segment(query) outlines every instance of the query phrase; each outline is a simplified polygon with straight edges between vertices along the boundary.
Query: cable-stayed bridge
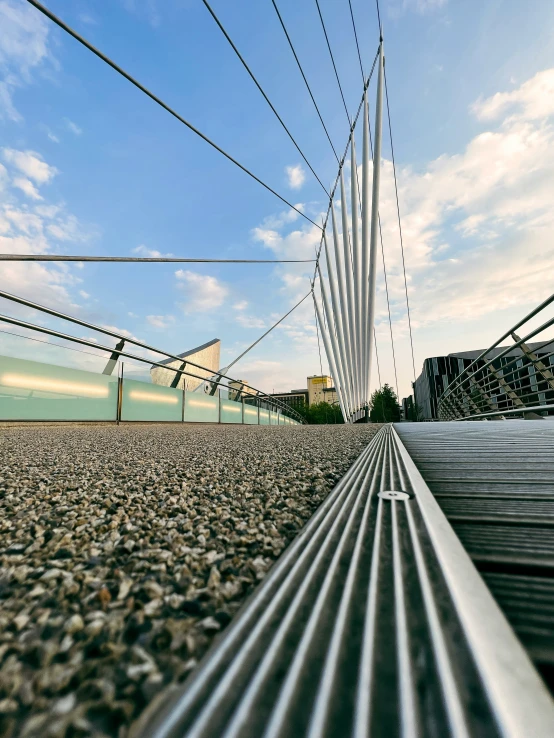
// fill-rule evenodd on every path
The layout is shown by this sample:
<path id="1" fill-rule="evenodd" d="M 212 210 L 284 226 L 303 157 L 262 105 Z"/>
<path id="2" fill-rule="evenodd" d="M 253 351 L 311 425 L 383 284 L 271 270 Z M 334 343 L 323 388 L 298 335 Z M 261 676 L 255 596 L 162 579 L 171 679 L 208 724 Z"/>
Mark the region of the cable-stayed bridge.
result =
<path id="1" fill-rule="evenodd" d="M 135 735 L 162 738 L 230 736 L 353 736 L 550 738 L 554 733 L 554 707 L 545 682 L 554 685 L 553 571 L 554 496 L 551 485 L 553 434 L 548 420 L 477 424 L 446 422 L 534 414 L 553 410 L 554 374 L 528 343 L 554 324 L 550 319 L 520 335 L 516 333 L 554 300 L 550 297 L 465 369 L 441 395 L 439 424 L 385 424 L 330 494 L 185 685 L 171 685 L 159 709 L 146 714 Z M 165 406 L 164 420 L 271 425 L 299 425 L 303 419 L 267 393 L 234 388 L 239 400 L 220 395 L 234 382 L 229 370 L 304 301 L 311 299 L 345 423 L 368 420 L 371 377 L 376 363 L 375 292 L 380 249 L 386 274 L 379 211 L 381 153 L 385 110 L 392 142 L 382 29 L 371 71 L 365 76 L 352 7 L 348 5 L 362 78 L 362 95 L 356 114 L 350 117 L 318 0 L 317 10 L 348 122 L 347 144 L 342 157 L 337 154 L 275 0 L 273 6 L 337 160 L 338 172 L 332 188 L 326 188 L 208 2 L 203 3 L 329 199 L 325 217 L 319 225 L 36 0 L 28 2 L 273 195 L 322 232 L 310 287 L 303 299 L 231 363 L 217 371 L 4 291 L 3 299 L 103 334 L 118 343 L 111 347 L 7 315 L 0 316 L 4 323 L 105 352 L 108 360 L 100 380 L 82 379 L 62 373 L 40 376 L 40 369 L 15 364 L 3 370 L 0 385 L 9 392 L 68 394 L 105 404 L 111 420 L 125 420 L 133 399 L 128 378 L 111 375 L 121 357 L 161 368 L 162 358 L 175 361 L 173 386 L 151 390 L 148 401 Z M 218 262 L 214 259 L 108 257 L 4 254 L 2 261 Z M 505 361 L 506 352 L 500 345 L 509 335 L 534 368 L 528 387 L 516 359 Z M 398 195 L 395 188 L 414 379 L 415 369 Z M 176 388 L 183 375 L 199 380 L 204 392 L 193 396 Z M 369 85 L 375 75 L 375 125 L 370 122 Z M 147 391 L 135 388 L 135 399 L 144 402 Z"/>

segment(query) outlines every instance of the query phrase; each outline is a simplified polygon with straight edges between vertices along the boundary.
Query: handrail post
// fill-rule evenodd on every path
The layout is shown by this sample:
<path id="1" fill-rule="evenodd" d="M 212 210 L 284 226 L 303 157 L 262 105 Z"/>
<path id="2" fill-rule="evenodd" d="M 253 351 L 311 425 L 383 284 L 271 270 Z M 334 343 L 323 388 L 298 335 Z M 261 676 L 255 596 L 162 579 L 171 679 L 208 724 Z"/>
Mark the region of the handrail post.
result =
<path id="1" fill-rule="evenodd" d="M 116 418 L 116 424 L 119 425 L 121 420 L 122 412 L 123 390 L 123 380 L 124 362 L 121 362 L 121 367 L 118 373 L 117 399 Z"/>

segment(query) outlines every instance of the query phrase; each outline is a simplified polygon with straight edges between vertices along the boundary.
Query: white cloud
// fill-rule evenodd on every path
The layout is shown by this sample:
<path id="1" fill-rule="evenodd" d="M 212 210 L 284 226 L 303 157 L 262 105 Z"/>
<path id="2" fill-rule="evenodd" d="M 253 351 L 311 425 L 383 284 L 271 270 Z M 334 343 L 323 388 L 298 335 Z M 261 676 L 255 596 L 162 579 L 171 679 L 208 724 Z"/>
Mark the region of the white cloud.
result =
<path id="1" fill-rule="evenodd" d="M 60 139 L 54 134 L 50 131 L 48 131 L 47 134 L 48 138 L 52 141 L 56 143 L 60 143 Z"/>
<path id="2" fill-rule="evenodd" d="M 61 238 L 82 241 L 90 236 L 77 219 L 60 204 L 55 205 L 45 202 L 35 204 L 41 196 L 31 180 L 17 174 L 10 178 L 5 167 L 0 164 L 0 190 L 3 190 L 0 205 L 0 253 L 38 254 L 52 252 L 54 240 Z M 37 263 L 14 263 L 4 263 L 0 276 L 0 285 L 9 291 L 29 298 L 34 301 L 56 307 L 64 312 L 74 312 L 78 307 L 71 295 L 74 288 L 78 291 L 82 281 L 76 274 L 76 269 L 65 264 L 49 266 Z M 19 171 L 26 170 L 34 174 L 34 182 L 46 182 L 54 170 L 38 155 L 9 149 L 6 159 L 11 167 Z"/>
<path id="3" fill-rule="evenodd" d="M 83 130 L 75 123 L 69 119 L 68 118 L 64 118 L 64 122 L 67 129 L 68 130 L 72 133 L 77 136 L 80 136 L 83 132 Z"/>
<path id="4" fill-rule="evenodd" d="M 174 273 L 179 281 L 179 286 L 186 294 L 186 301 L 183 305 L 186 312 L 203 312 L 213 310 L 222 305 L 229 291 L 227 287 L 216 278 L 212 276 L 204 275 L 186 270 L 178 270 Z"/>
<path id="5" fill-rule="evenodd" d="M 31 179 L 37 184 L 46 184 L 59 172 L 56 168 L 47 164 L 38 153 L 31 151 L 23 151 L 7 148 L 2 149 L 4 160 L 13 166 L 26 176 Z"/>
<path id="6" fill-rule="evenodd" d="M 83 290 L 79 290 L 79 295 L 84 299 L 88 299 L 90 298 L 90 294 Z"/>
<path id="7" fill-rule="evenodd" d="M 152 28 L 158 28 L 161 23 L 161 16 L 157 0 L 122 0 L 124 6 L 127 11 L 139 17 L 145 17 Z"/>
<path id="8" fill-rule="evenodd" d="M 85 12 L 81 12 L 80 14 L 79 12 L 78 18 L 80 22 L 86 25 L 98 25 L 98 22 L 96 18 L 89 13 Z"/>
<path id="9" fill-rule="evenodd" d="M 300 164 L 293 166 L 287 166 L 285 169 L 287 175 L 287 179 L 288 185 L 291 189 L 300 189 L 305 181 L 305 172 Z"/>
<path id="10" fill-rule="evenodd" d="M 237 365 L 237 371 L 241 374 L 241 378 L 246 379 L 251 386 L 262 389 L 268 392 L 275 390 L 280 391 L 283 387 L 283 378 L 290 369 L 289 362 L 285 363 L 279 361 L 263 359 L 250 359 Z"/>
<path id="11" fill-rule="evenodd" d="M 142 256 L 150 258 L 170 258 L 174 255 L 170 253 L 163 253 L 157 250 L 148 248 L 144 245 L 140 245 L 132 249 L 132 253 Z"/>
<path id="12" fill-rule="evenodd" d="M 233 309 L 240 311 L 245 310 L 249 303 L 245 300 L 243 300 L 238 302 L 233 305 Z"/>
<path id="13" fill-rule="evenodd" d="M 48 48 L 49 25 L 44 17 L 28 4 L 11 0 L 0 0 L 0 64 L 0 117 L 14 121 L 21 121 L 21 116 L 14 105 L 13 98 L 16 89 L 32 82 L 32 72 L 42 67 L 47 60 L 53 61 Z"/>
<path id="14" fill-rule="evenodd" d="M 132 339 L 140 342 L 140 339 L 127 329 L 121 328 L 115 325 L 107 324 L 100 324 L 99 328 L 100 327 L 110 332 L 118 334 L 126 338 Z M 132 349 L 134 353 L 140 354 L 144 353 L 137 347 Z M 105 341 L 107 340 L 105 337 L 101 340 Z"/>
<path id="15" fill-rule="evenodd" d="M 415 12 L 419 14 L 425 14 L 439 9 L 443 7 L 447 4 L 448 0 L 389 0 L 388 7 L 389 14 L 395 18 L 405 12 Z"/>
<path id="16" fill-rule="evenodd" d="M 472 110 L 478 119 L 486 121 L 498 119 L 500 115 L 510 111 L 519 118 L 525 120 L 535 120 L 547 118 L 554 114 L 554 69 L 548 69 L 540 72 L 516 89 L 508 92 L 499 92 L 486 99 L 480 99 L 473 104 Z"/>
<path id="17" fill-rule="evenodd" d="M 170 315 L 149 315 L 145 317 L 147 321 L 153 328 L 165 329 L 175 320 L 174 316 Z"/>
<path id="18" fill-rule="evenodd" d="M 28 179 L 24 177 L 15 177 L 12 184 L 23 192 L 30 198 L 34 200 L 43 200 L 42 196 L 41 196 L 33 183 Z"/>
<path id="19" fill-rule="evenodd" d="M 477 101 L 470 110 L 488 125 L 458 153 L 443 154 L 416 171 L 408 166 L 397 170 L 407 273 L 418 371 L 422 358 L 458 349 L 486 347 L 507 327 L 498 323 L 500 311 L 510 310 L 515 319 L 554 290 L 554 183 L 554 117 L 554 70 L 545 70 L 514 89 Z M 409 341 L 392 163 L 385 158 L 382 162 L 380 208 L 401 393 L 406 395 L 409 388 Z M 266 221 L 252 231 L 253 238 L 281 258 L 312 258 L 319 244 L 320 230 L 303 222 L 292 230 L 284 224 Z M 376 304 L 378 337 L 382 375 L 393 377 L 387 311 L 381 261 L 379 256 Z M 313 307 L 308 299 L 279 332 L 301 345 L 313 347 Z M 292 303 L 308 290 L 313 265 L 280 265 L 274 269 Z M 470 345 L 463 337 L 471 324 Z M 449 337 L 447 342 L 442 335 L 443 326 Z M 338 226 L 341 231 L 340 212 L 337 208 Z"/>
<path id="20" fill-rule="evenodd" d="M 266 327 L 265 321 L 255 316 L 246 315 L 241 313 L 236 318 L 237 323 L 243 327 L 249 329 L 262 329 Z"/>

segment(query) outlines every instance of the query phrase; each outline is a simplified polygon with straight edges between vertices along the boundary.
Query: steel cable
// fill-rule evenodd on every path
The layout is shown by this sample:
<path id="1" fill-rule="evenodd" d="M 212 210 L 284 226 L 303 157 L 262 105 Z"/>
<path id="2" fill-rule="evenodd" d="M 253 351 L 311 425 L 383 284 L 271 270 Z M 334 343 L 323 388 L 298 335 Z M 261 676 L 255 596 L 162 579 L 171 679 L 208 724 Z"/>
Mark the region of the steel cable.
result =
<path id="1" fill-rule="evenodd" d="M 402 260 L 406 301 L 412 360 L 413 367 L 414 383 L 416 379 L 416 375 L 414 351 L 409 300 L 408 295 L 403 238 L 399 202 L 395 161 L 392 131 L 386 75 L 386 71 L 384 68 L 384 82 L 389 131 L 391 148 L 391 156 L 392 160 L 397 210 Z"/>
<path id="2" fill-rule="evenodd" d="M 329 52 L 331 59 L 336 78 L 340 93 L 346 113 L 350 126 L 352 127 L 351 120 L 348 111 L 344 95 L 340 81 L 334 58 L 325 25 L 318 0 L 315 0 L 319 16 Z"/>
<path id="3" fill-rule="evenodd" d="M 309 84 L 290 37 L 275 0 L 271 0 L 290 47 L 308 91 L 317 113 L 321 123 L 336 159 L 340 167 L 340 160 L 333 144 L 326 126 Z"/>
<path id="4" fill-rule="evenodd" d="M 34 7 L 113 69 L 160 106 L 226 158 L 288 206 L 319 229 L 319 225 L 253 173 L 184 118 L 104 54 L 39 2 L 35 0 L 26 0 Z"/>
<path id="5" fill-rule="evenodd" d="M 0 261 L 25 262 L 79 262 L 154 263 L 214 263 L 237 264 L 266 264 L 289 263 L 313 263 L 317 259 L 286 260 L 244 259 L 210 259 L 167 257 L 118 257 L 106 256 L 35 254 L 0 254 Z"/>
<path id="6" fill-rule="evenodd" d="M 205 6 L 220 29 L 253 81 L 268 104 L 274 114 L 316 179 L 323 189 L 326 195 L 330 196 L 328 191 L 302 151 L 300 147 L 277 111 L 248 65 L 222 24 L 209 4 L 206 0 L 202 0 Z"/>

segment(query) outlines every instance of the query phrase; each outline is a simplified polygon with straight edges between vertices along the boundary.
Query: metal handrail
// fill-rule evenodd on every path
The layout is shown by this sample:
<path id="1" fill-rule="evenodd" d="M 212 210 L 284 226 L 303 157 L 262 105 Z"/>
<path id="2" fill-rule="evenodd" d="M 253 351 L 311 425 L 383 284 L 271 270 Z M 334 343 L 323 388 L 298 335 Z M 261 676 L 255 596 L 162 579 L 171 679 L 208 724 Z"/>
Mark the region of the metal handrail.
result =
<path id="1" fill-rule="evenodd" d="M 460 422 L 464 421 L 488 418 L 498 416 L 500 417 L 506 415 L 516 415 L 522 413 L 538 413 L 539 411 L 550 410 L 554 410 L 554 404 L 542 405 L 519 408 L 482 413 L 461 418 L 456 418 L 454 422 Z"/>
<path id="2" fill-rule="evenodd" d="M 190 361 L 181 357 L 148 345 L 135 339 L 124 336 L 118 333 L 84 321 L 0 290 L 0 296 L 26 306 L 113 337 L 153 352 L 176 360 L 181 363 L 185 362 L 198 369 L 209 372 L 209 376 L 200 376 L 184 369 L 169 366 L 128 352 L 123 349 L 116 349 L 41 326 L 8 316 L 0 314 L 0 321 L 4 322 L 99 350 L 112 354 L 116 351 L 118 355 L 140 362 L 172 371 L 177 374 L 189 376 L 204 382 L 208 381 L 213 385 L 228 387 L 221 379 L 228 383 L 239 381 L 224 374 Z M 257 400 L 264 400 L 301 423 L 306 424 L 305 419 L 291 407 L 280 401 L 272 398 L 266 393 L 249 385 L 249 389 L 255 391 L 256 396 L 236 389 L 237 395 L 253 397 Z"/>
<path id="3" fill-rule="evenodd" d="M 490 347 L 481 353 L 464 371 L 468 371 L 480 360 L 493 349 L 497 347 L 500 343 L 511 335 L 511 333 L 518 329 L 525 323 L 554 301 L 554 294 L 553 294 L 519 322 L 504 334 Z M 457 377 L 446 389 L 445 392 L 449 390 L 452 385 L 456 382 Z"/>
<path id="4" fill-rule="evenodd" d="M 550 351 L 543 355 L 537 356 L 537 352 L 553 343 L 554 339 L 541 340 L 541 345 L 532 347 L 531 353 L 536 355 L 534 360 L 521 346 L 554 324 L 554 318 L 550 318 L 529 332 L 522 338 L 516 335 L 512 345 L 502 348 L 500 344 L 517 330 L 554 301 L 554 293 L 512 327 L 476 358 L 449 384 L 438 400 L 438 415 L 440 420 L 461 420 L 530 411 L 536 408 L 547 411 L 554 410 L 554 403 L 542 402 L 537 403 L 537 395 L 554 393 L 554 388 L 543 374 L 546 368 L 554 376 L 549 360 L 554 353 Z M 535 390 L 530 384 L 532 375 L 521 376 L 520 372 L 525 371 L 531 364 L 535 369 Z M 503 365 L 500 361 L 516 348 L 520 348 L 521 354 L 512 358 Z M 500 402 L 507 404 L 507 408 L 503 410 L 488 409 L 498 405 L 498 394 L 504 395 Z M 518 363 L 523 358 L 526 363 L 522 366 L 516 366 L 506 373 L 506 369 Z M 502 351 L 490 357 L 491 352 L 500 347 Z M 543 368 L 538 367 L 539 362 L 543 364 Z"/>

